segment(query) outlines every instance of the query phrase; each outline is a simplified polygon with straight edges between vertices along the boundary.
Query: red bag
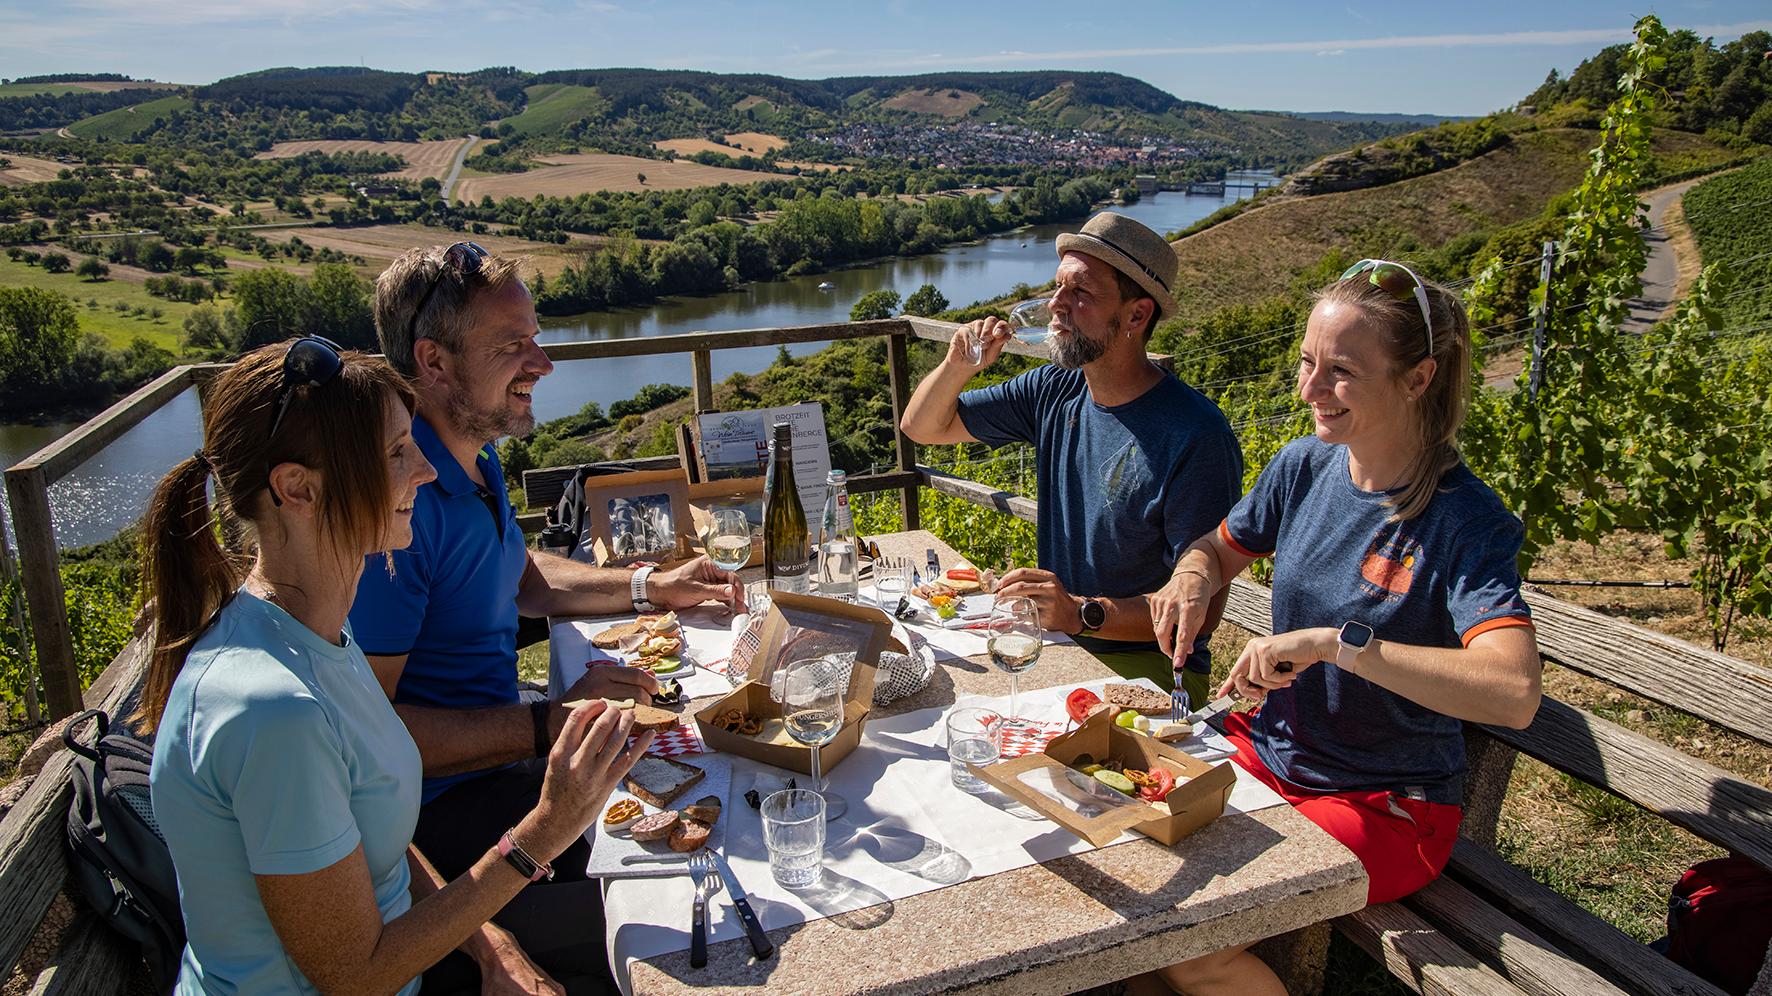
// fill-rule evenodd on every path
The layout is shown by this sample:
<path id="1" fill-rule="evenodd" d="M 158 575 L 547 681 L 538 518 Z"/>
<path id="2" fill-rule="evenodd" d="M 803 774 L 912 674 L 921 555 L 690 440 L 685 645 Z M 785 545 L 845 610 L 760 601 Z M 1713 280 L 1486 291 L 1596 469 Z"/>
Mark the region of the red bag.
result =
<path id="1" fill-rule="evenodd" d="M 1772 874 L 1746 858 L 1732 857 L 1703 862 L 1686 871 L 1673 889 L 1669 901 L 1667 954 L 1672 960 L 1730 993 L 1745 994 L 1758 975 L 1772 940 Z"/>

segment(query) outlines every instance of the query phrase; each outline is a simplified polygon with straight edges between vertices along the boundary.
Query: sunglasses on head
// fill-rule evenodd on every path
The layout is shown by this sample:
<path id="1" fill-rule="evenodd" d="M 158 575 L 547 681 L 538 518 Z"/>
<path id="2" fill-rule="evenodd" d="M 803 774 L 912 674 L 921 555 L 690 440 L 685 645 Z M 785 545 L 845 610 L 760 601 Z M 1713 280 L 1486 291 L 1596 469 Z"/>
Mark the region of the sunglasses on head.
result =
<path id="1" fill-rule="evenodd" d="M 490 257 L 490 253 L 475 242 L 455 242 L 444 250 L 443 263 L 420 299 L 412 314 L 409 324 L 408 337 L 414 341 L 418 338 L 416 330 L 419 318 L 433 296 L 446 273 L 453 271 L 459 281 L 478 273 L 484 261 Z"/>
<path id="2" fill-rule="evenodd" d="M 267 443 L 275 438 L 297 388 L 302 387 L 316 388 L 327 384 L 339 375 L 344 366 L 339 345 L 321 336 L 309 335 L 292 341 L 284 356 L 282 385 L 279 391 L 275 414 L 271 423 Z M 281 506 L 280 499 L 272 487 L 271 496 L 274 505 Z"/>
<path id="3" fill-rule="evenodd" d="M 1339 279 L 1344 281 L 1364 273 L 1369 274 L 1368 282 L 1401 302 L 1413 297 L 1418 306 L 1426 328 L 1427 342 L 1427 355 L 1433 355 L 1433 332 L 1430 307 L 1423 282 L 1413 271 L 1399 263 L 1374 259 L 1362 259 L 1344 271 Z"/>

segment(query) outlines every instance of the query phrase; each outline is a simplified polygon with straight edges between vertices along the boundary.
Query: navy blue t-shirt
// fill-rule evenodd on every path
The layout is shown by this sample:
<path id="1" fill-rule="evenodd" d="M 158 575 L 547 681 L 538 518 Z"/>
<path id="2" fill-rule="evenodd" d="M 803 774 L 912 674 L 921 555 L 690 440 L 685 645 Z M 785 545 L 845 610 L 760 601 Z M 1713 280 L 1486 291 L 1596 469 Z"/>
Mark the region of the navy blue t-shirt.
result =
<path id="1" fill-rule="evenodd" d="M 506 705 L 519 701 L 516 638 L 519 623 L 516 596 L 529 559 L 524 537 L 508 499 L 502 469 L 491 446 L 484 447 L 475 460 L 487 487 L 476 485 L 422 416 L 413 418 L 413 438 L 437 472 L 437 479 L 418 488 L 412 519 L 413 541 L 407 549 L 393 552 L 394 573 L 390 576 L 382 555 L 368 557 L 350 615 L 353 632 L 367 655 L 408 657 L 394 696 L 395 703 L 461 709 Z M 452 784 L 476 776 L 477 772 L 425 778 L 423 801 L 428 803 Z"/>
<path id="2" fill-rule="evenodd" d="M 1169 373 L 1134 401 L 1110 407 L 1093 402 L 1083 372 L 1048 364 L 997 385 L 960 394 L 958 414 L 971 436 L 993 447 L 1021 441 L 1034 445 L 1038 483 L 1037 555 L 1040 567 L 1052 571 L 1069 592 L 1077 596 L 1130 597 L 1155 592 L 1165 584 L 1182 550 L 1217 526 L 1239 496 L 1242 477 L 1241 449 L 1223 413 L 1211 401 Z M 1089 650 L 1113 651 L 1156 649 L 1155 641 L 1078 640 Z M 1210 671 L 1206 639 L 1198 639 L 1187 661 L 1190 671 Z"/>
<path id="3" fill-rule="evenodd" d="M 1438 492 L 1420 516 L 1396 523 L 1386 494 L 1357 489 L 1350 478 L 1347 449 L 1309 436 L 1288 444 L 1263 470 L 1253 490 L 1239 502 L 1221 527 L 1220 537 L 1248 556 L 1274 555 L 1273 626 L 1275 633 L 1360 621 L 1372 627 L 1377 638 L 1406 645 L 1458 648 L 1481 633 L 1504 626 L 1531 626 L 1529 610 L 1521 595 L 1516 563 L 1523 536 L 1522 524 L 1462 462 L 1444 475 Z M 1460 804 L 1465 763 L 1460 722 L 1323 661 L 1302 672 L 1291 687 L 1270 692 L 1252 723 L 1256 751 L 1271 771 L 1292 784 L 1315 791 L 1391 791 L 1439 803 Z"/>

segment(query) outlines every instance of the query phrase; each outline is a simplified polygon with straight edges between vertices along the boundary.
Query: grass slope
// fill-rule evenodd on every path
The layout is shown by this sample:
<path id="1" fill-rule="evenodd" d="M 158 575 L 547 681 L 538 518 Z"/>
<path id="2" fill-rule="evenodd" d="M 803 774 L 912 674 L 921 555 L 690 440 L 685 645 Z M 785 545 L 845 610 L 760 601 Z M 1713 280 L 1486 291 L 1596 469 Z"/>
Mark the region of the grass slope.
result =
<path id="1" fill-rule="evenodd" d="M 123 349 L 135 337 L 144 337 L 155 345 L 179 353 L 183 320 L 197 306 L 150 296 L 141 284 L 114 278 L 93 283 L 72 273 L 52 274 L 37 266 L 32 266 L 0 256 L 0 287 L 34 287 L 61 293 L 73 300 L 82 331 L 101 335 L 111 349 Z M 156 320 L 146 315 L 134 316 L 114 309 L 119 302 L 130 308 L 161 309 L 162 317 Z M 88 301 L 98 301 L 98 308 L 89 307 Z"/>
<path id="2" fill-rule="evenodd" d="M 1772 322 L 1772 159 L 1764 158 L 1740 170 L 1712 179 L 1689 190 L 1683 200 L 1687 222 L 1696 237 L 1705 265 L 1724 263 L 1731 281 L 1723 307 L 1726 324 L 1734 326 Z"/>
<path id="3" fill-rule="evenodd" d="M 91 140 L 130 141 L 141 131 L 151 126 L 155 119 L 191 107 L 191 98 L 184 96 L 169 96 L 93 116 L 70 125 L 67 129 L 77 137 Z"/>
<path id="4" fill-rule="evenodd" d="M 539 84 L 525 89 L 529 100 L 523 112 L 505 120 L 521 135 L 556 133 L 580 118 L 601 116 L 609 106 L 595 88 L 566 84 Z"/>
<path id="5" fill-rule="evenodd" d="M 1172 244 L 1180 259 L 1178 317 L 1186 323 L 1232 303 L 1253 303 L 1290 285 L 1295 276 L 1338 247 L 1356 255 L 1406 259 L 1422 249 L 1442 246 L 1457 236 L 1534 217 L 1555 197 L 1575 187 L 1588 165 L 1587 153 L 1597 140 L 1596 131 L 1556 129 L 1518 134 L 1510 144 L 1449 169 L 1378 187 L 1275 201 Z M 1682 164 L 1725 161 L 1733 154 L 1690 134 L 1663 132 L 1656 137 L 1657 159 Z"/>

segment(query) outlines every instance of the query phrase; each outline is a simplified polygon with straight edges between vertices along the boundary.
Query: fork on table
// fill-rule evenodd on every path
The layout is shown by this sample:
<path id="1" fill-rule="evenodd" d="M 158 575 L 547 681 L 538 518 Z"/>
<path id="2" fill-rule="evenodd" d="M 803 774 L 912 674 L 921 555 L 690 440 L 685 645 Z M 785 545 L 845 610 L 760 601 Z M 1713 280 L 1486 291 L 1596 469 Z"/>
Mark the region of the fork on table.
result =
<path id="1" fill-rule="evenodd" d="M 698 968 L 705 967 L 707 963 L 707 903 L 709 898 L 720 886 L 719 878 L 713 874 L 712 862 L 706 850 L 702 848 L 689 856 L 689 870 L 695 882 L 696 891 L 692 909 L 692 931 L 691 966 Z"/>

